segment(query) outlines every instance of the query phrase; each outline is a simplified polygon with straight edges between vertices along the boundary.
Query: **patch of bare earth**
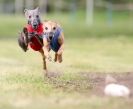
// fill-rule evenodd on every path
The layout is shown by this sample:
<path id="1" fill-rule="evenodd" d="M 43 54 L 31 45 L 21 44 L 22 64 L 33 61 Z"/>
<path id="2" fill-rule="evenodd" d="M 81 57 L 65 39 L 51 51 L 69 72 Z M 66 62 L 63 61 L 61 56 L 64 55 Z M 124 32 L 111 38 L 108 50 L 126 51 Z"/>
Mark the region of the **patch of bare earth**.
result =
<path id="1" fill-rule="evenodd" d="M 69 79 L 62 79 L 63 74 L 61 75 L 58 73 L 51 73 L 49 77 L 50 78 L 47 78 L 45 83 L 52 84 L 53 86 L 53 88 L 57 89 L 61 90 L 60 89 L 64 91 L 65 92 L 76 92 L 81 93 L 86 95 L 87 94 L 102 96 L 104 95 L 103 92 L 105 84 L 105 78 L 107 74 L 109 74 L 115 78 L 118 82 L 120 84 L 126 85 L 131 91 L 131 95 L 133 92 L 133 74 L 132 72 L 118 73 L 90 73 L 82 72 L 84 73 L 79 73 L 75 75 L 73 75 L 75 76 Z"/>

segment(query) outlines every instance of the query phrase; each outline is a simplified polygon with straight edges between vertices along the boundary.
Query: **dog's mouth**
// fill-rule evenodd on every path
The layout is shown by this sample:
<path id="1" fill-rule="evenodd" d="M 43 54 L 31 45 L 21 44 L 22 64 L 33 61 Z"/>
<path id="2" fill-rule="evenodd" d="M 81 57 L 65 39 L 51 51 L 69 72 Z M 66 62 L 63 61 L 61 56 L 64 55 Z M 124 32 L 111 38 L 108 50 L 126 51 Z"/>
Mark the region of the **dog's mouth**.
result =
<path id="1" fill-rule="evenodd" d="M 53 37 L 54 36 L 49 36 L 49 40 L 51 41 Z"/>
<path id="2" fill-rule="evenodd" d="M 38 28 L 38 25 L 33 25 L 33 28 L 36 29 Z"/>
<path id="3" fill-rule="evenodd" d="M 54 34 L 52 33 L 44 33 L 45 37 L 46 36 L 48 41 L 52 41 L 52 40 L 54 36 Z"/>
<path id="4" fill-rule="evenodd" d="M 54 35 L 53 31 L 52 33 L 51 31 L 49 34 L 49 40 L 51 41 L 53 39 Z"/>

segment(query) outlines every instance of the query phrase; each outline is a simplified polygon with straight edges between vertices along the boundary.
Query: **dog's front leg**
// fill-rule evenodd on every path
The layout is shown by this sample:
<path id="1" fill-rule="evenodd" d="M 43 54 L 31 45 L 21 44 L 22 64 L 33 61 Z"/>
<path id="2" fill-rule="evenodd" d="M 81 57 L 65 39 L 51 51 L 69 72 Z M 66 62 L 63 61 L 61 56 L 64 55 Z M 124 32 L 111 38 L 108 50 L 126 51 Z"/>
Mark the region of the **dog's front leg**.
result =
<path id="1" fill-rule="evenodd" d="M 43 38 L 43 42 L 44 46 L 43 45 L 44 54 L 45 58 L 49 60 L 50 61 L 52 61 L 52 59 L 50 55 L 49 56 L 50 47 L 49 43 L 46 38 Z"/>
<path id="2" fill-rule="evenodd" d="M 58 56 L 57 52 L 55 52 L 55 56 L 54 61 L 57 62 L 57 56 Z"/>
<path id="3" fill-rule="evenodd" d="M 61 35 L 58 40 L 58 41 L 60 45 L 60 47 L 58 51 L 57 52 L 57 59 L 61 64 L 62 60 L 62 55 L 64 48 L 64 34 L 62 32 Z"/>
<path id="4" fill-rule="evenodd" d="M 24 41 L 25 39 L 25 43 L 28 47 L 28 41 L 29 43 L 28 38 L 28 31 L 26 27 L 23 28 L 23 33 L 25 34 Z"/>
<path id="5" fill-rule="evenodd" d="M 55 57 L 58 61 L 60 64 L 62 61 L 62 55 L 64 48 L 64 44 L 61 44 L 61 45 L 58 51 L 55 55 L 56 57 Z M 56 55 L 56 54 L 57 54 L 58 55 Z"/>
<path id="6" fill-rule="evenodd" d="M 62 57 L 62 54 L 57 54 L 57 59 L 60 64 L 63 60 Z"/>
<path id="7" fill-rule="evenodd" d="M 44 77 L 47 76 L 48 72 L 47 70 L 46 59 L 44 55 L 44 52 L 42 48 L 39 52 L 41 53 L 43 61 L 43 69 Z"/>
<path id="8" fill-rule="evenodd" d="M 47 76 L 48 74 L 47 68 L 46 61 L 45 57 L 43 57 L 43 70 L 44 76 Z"/>

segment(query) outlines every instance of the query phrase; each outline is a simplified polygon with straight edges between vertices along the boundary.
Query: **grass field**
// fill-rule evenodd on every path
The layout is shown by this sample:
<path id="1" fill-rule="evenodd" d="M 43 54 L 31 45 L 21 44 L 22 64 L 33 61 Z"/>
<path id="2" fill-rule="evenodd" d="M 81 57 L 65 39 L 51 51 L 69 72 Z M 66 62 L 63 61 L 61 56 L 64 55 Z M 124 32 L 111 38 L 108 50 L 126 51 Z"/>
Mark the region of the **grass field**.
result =
<path id="1" fill-rule="evenodd" d="M 96 16 L 96 22 L 99 24 L 95 24 L 91 27 L 88 27 L 84 22 L 82 17 L 77 19 L 77 21 L 69 23 L 69 17 L 66 15 L 61 16 L 55 15 L 57 20 L 59 20 L 63 26 L 65 34 L 66 39 L 65 44 L 65 51 L 63 55 L 64 59 L 63 63 L 61 64 L 50 62 L 48 62 L 48 68 L 51 73 L 50 78 L 43 78 L 42 69 L 42 62 L 40 54 L 31 50 L 25 53 L 18 47 L 17 40 L 17 32 L 21 30 L 21 29 L 25 23 L 24 17 L 5 16 L 4 15 L 0 17 L 0 26 L 1 30 L 0 35 L 1 38 L 0 43 L 0 47 L 2 47 L 0 51 L 0 98 L 0 109 L 29 109 L 27 108 L 36 109 L 75 109 L 86 109 L 90 108 L 95 109 L 102 109 L 106 107 L 106 109 L 132 109 L 133 105 L 133 99 L 109 98 L 97 93 L 95 89 L 95 81 L 99 81 L 97 80 L 94 81 L 90 78 L 84 77 L 84 74 L 101 74 L 105 73 L 122 74 L 133 71 L 133 51 L 132 24 L 125 13 L 122 18 L 119 16 L 115 15 L 114 25 L 111 27 L 106 26 L 103 15 L 99 15 L 99 20 Z M 52 15 L 48 15 L 48 19 L 52 18 Z M 101 82 L 104 85 L 103 79 Z M 50 55 L 53 55 L 52 51 Z M 94 94 L 93 89 L 95 92 Z"/>

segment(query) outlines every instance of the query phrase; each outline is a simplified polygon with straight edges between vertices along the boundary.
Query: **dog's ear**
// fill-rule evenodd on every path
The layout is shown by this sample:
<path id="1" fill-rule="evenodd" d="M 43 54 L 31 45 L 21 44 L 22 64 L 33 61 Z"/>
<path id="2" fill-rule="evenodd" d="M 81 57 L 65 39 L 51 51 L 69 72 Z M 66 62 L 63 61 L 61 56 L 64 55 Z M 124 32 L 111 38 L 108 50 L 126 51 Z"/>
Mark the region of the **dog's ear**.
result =
<path id="1" fill-rule="evenodd" d="M 49 20 L 44 20 L 43 22 L 44 26 Z"/>
<path id="2" fill-rule="evenodd" d="M 37 6 L 35 10 L 39 11 L 41 9 L 38 7 Z"/>
<path id="3" fill-rule="evenodd" d="M 28 9 L 24 9 L 25 16 L 28 20 L 28 12 L 29 10 Z"/>
<path id="4" fill-rule="evenodd" d="M 37 13 L 36 14 L 40 15 L 40 8 L 38 7 L 33 10 Z"/>
<path id="5" fill-rule="evenodd" d="M 61 28 L 60 24 L 58 23 L 57 22 L 57 27 Z"/>
<path id="6" fill-rule="evenodd" d="M 48 20 L 44 20 L 44 22 L 48 22 Z"/>
<path id="7" fill-rule="evenodd" d="M 56 21 L 53 21 L 56 23 L 57 27 L 60 27 L 61 29 L 60 23 Z"/>
<path id="8" fill-rule="evenodd" d="M 29 9 L 24 9 L 24 13 L 26 13 L 28 10 Z"/>
<path id="9" fill-rule="evenodd" d="M 57 27 L 61 27 L 60 24 L 60 22 L 56 21 L 53 20 L 52 22 L 56 23 Z"/>
<path id="10" fill-rule="evenodd" d="M 39 14 L 40 14 L 40 8 L 38 7 L 34 9 L 36 10 L 35 11 Z"/>

